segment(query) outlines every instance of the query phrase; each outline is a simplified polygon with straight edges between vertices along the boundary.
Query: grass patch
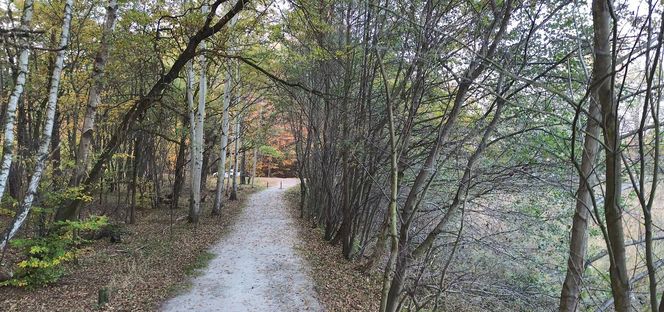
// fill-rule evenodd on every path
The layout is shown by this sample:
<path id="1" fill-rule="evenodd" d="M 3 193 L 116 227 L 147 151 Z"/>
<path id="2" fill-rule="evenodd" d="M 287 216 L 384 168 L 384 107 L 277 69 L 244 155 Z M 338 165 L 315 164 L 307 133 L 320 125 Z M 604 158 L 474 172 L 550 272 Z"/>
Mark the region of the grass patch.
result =
<path id="1" fill-rule="evenodd" d="M 196 257 L 195 261 L 186 266 L 184 270 L 185 275 L 192 277 L 198 276 L 202 273 L 202 269 L 206 268 L 208 264 L 216 255 L 208 251 L 203 251 Z"/>
<path id="2" fill-rule="evenodd" d="M 191 279 L 201 275 L 203 271 L 208 265 L 211 260 L 215 258 L 215 254 L 208 251 L 203 251 L 190 263 L 184 267 L 183 271 L 184 275 Z M 186 292 L 186 291 L 190 289 L 192 285 L 191 280 L 189 280 L 184 283 L 179 283 L 170 285 L 167 289 L 168 297 L 174 297 Z"/>
<path id="3" fill-rule="evenodd" d="M 296 185 L 291 187 L 287 189 L 284 193 L 284 197 L 288 203 L 291 207 L 298 207 L 299 205 L 300 193 L 300 185 L 298 184 Z"/>

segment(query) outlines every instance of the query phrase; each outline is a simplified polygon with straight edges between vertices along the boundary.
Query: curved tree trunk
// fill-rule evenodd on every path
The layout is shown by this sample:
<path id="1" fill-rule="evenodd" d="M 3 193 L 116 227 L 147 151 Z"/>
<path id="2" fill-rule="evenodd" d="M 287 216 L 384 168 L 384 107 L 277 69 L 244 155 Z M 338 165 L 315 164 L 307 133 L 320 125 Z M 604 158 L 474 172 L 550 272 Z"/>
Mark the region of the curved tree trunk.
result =
<path id="1" fill-rule="evenodd" d="M 232 18 L 245 8 L 249 4 L 250 0 L 237 1 L 229 10 L 214 23 L 211 15 L 216 13 L 216 9 L 226 0 L 216 0 L 211 3 L 211 9 L 205 24 L 192 35 L 185 48 L 173 62 L 171 67 L 151 86 L 150 91 L 139 99 L 126 111 L 118 125 L 114 129 L 105 144 L 102 151 L 87 177 L 83 183 L 85 192 L 89 192 L 93 188 L 93 184 L 101 177 L 102 169 L 125 140 L 130 130 L 143 114 L 159 100 L 166 87 L 178 78 L 180 72 L 194 57 L 199 44 L 204 40 L 220 32 Z M 83 205 L 82 199 L 74 199 L 69 203 L 60 207 L 55 220 L 71 220 L 76 218 Z"/>
<path id="2" fill-rule="evenodd" d="M 69 40 L 69 33 L 72 15 L 73 0 L 66 0 L 64 8 L 64 15 L 60 40 L 50 83 L 47 106 L 46 119 L 40 145 L 37 154 L 37 162 L 29 183 L 26 195 L 15 218 L 10 227 L 6 232 L 0 245 L 0 249 L 4 248 L 8 242 L 17 232 L 26 219 L 31 209 L 34 198 L 37 193 L 39 184 L 44 170 L 46 166 L 48 157 L 57 106 L 59 85 L 64 63 L 64 56 Z"/>

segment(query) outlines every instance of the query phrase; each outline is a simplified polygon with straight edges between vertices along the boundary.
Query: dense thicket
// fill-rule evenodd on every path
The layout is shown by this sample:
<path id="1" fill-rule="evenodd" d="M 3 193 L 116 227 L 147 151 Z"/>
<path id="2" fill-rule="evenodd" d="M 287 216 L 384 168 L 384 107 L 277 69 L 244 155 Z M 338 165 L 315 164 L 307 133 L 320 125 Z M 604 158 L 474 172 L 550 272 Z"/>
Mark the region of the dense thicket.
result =
<path id="1" fill-rule="evenodd" d="M 283 108 L 291 119 L 297 141 L 298 168 L 302 183 L 302 214 L 324 229 L 324 238 L 340 245 L 346 259 L 363 262 L 367 271 L 378 268 L 384 272 L 382 305 L 384 311 L 456 309 L 470 300 L 476 308 L 494 310 L 543 310 L 558 306 L 564 311 L 614 307 L 617 311 L 659 306 L 657 282 L 661 251 L 653 242 L 661 219 L 654 212 L 662 208 L 656 194 L 660 160 L 659 93 L 662 10 L 660 3 L 595 1 L 591 4 L 554 1 L 299 1 L 284 19 L 284 71 L 310 89 L 290 92 Z"/>

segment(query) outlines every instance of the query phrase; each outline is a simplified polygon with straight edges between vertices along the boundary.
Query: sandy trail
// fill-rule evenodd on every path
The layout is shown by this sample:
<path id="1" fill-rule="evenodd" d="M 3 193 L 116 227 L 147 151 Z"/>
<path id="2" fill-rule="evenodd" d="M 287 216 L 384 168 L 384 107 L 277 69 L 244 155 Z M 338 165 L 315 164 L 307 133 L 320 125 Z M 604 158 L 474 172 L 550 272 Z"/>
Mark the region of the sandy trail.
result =
<path id="1" fill-rule="evenodd" d="M 294 250 L 297 230 L 283 199 L 285 189 L 296 184 L 297 179 L 283 179 L 283 189 L 279 189 L 279 180 L 271 180 L 269 188 L 254 194 L 247 199 L 245 208 L 226 236 L 210 250 L 215 256 L 203 273 L 192 281 L 192 286 L 187 292 L 169 300 L 161 307 L 163 311 L 323 311 L 317 300 L 312 280 L 307 275 L 303 261 Z"/>

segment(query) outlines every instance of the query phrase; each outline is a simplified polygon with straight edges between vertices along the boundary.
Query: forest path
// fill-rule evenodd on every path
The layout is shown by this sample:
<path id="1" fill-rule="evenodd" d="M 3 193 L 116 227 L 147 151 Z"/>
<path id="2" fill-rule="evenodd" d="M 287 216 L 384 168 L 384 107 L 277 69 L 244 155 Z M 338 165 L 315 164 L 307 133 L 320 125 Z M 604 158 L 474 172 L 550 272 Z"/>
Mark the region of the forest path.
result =
<path id="1" fill-rule="evenodd" d="M 304 266 L 304 262 L 294 249 L 297 239 L 297 229 L 283 196 L 286 189 L 297 184 L 297 179 L 283 179 L 283 189 L 279 189 L 279 179 L 271 179 L 269 188 L 254 194 L 249 197 L 243 210 L 237 221 L 232 225 L 228 234 L 210 250 L 215 256 L 201 274 L 192 281 L 192 286 L 187 292 L 169 300 L 162 306 L 161 311 L 323 311 L 322 306 L 318 303 L 312 280 L 308 276 Z"/>

